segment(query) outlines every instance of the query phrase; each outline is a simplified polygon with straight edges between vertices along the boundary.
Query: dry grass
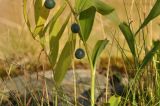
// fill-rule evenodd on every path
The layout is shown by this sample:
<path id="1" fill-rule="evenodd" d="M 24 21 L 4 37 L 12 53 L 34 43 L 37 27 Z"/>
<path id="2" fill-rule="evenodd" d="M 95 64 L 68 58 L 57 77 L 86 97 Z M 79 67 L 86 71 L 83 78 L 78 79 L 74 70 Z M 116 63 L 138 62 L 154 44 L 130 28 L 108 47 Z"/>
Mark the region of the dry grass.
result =
<path id="1" fill-rule="evenodd" d="M 22 60 L 24 60 L 28 58 L 29 63 L 35 63 L 38 59 L 39 54 L 41 50 L 40 46 L 37 42 L 33 40 L 26 27 L 24 22 L 22 9 L 23 3 L 22 5 L 22 0 L 11 1 L 9 0 L 5 0 L 0 5 L 0 55 L 0 59 L 3 60 L 9 60 L 9 63 L 13 64 L 13 61 L 17 63 Z M 96 18 L 95 25 L 94 25 L 91 37 L 89 38 L 88 45 L 90 49 L 91 50 L 94 44 L 93 44 L 95 40 L 105 38 L 107 37 L 110 41 L 109 45 L 103 54 L 102 57 L 104 56 L 104 57 L 108 56 L 108 51 L 109 53 L 110 48 L 112 48 L 111 43 L 114 38 L 120 41 L 120 45 L 125 48 L 127 49 L 129 48 L 125 45 L 125 41 L 123 37 L 119 31 L 117 26 L 115 25 L 118 23 L 113 23 L 110 19 L 113 19 L 114 17 L 109 18 L 104 17 L 100 17 L 100 15 L 97 15 Z M 124 0 L 125 2 L 126 8 L 129 15 L 129 21 L 132 21 L 131 25 L 132 24 L 134 28 L 137 28 L 139 22 L 137 18 L 138 17 L 137 10 L 135 4 L 136 3 L 143 21 L 144 17 L 148 14 L 148 11 L 154 2 L 153 0 Z M 127 21 L 123 0 L 106 0 L 107 3 L 112 5 L 116 10 L 117 13 L 120 20 L 121 21 Z M 158 18 L 148 26 L 148 30 L 150 34 L 147 37 L 147 42 L 150 47 L 151 40 L 150 42 L 150 38 L 156 39 L 160 36 L 156 34 L 160 32 L 159 28 L 158 22 L 159 24 L 159 20 Z M 115 41 L 114 40 L 113 47 L 113 51 L 111 55 L 113 57 L 121 57 L 120 53 L 117 46 L 117 42 Z M 61 49 L 64 45 L 64 42 L 66 38 L 66 36 L 64 36 L 61 40 Z M 42 64 L 43 63 L 47 63 L 45 56 L 44 55 L 41 59 Z M 30 15 L 33 15 L 32 10 L 33 6 L 30 11 Z M 61 24 L 60 20 L 57 25 Z M 59 8 L 59 5 L 57 5 L 57 8 Z M 52 12 L 54 13 L 54 9 Z M 127 54 L 130 55 L 130 53 Z M 137 29 L 132 29 L 135 30 Z M 67 34 L 67 29 L 66 32 Z"/>

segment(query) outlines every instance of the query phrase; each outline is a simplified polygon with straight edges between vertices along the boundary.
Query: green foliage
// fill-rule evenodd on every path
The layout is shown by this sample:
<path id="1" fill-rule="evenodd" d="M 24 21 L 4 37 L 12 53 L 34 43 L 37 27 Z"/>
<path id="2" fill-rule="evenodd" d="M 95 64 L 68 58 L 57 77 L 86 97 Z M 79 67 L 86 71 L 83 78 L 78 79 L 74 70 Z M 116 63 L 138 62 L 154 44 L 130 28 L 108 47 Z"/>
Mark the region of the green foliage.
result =
<path id="1" fill-rule="evenodd" d="M 160 46 L 155 55 L 155 62 L 156 68 L 159 74 L 160 77 Z M 153 45 L 155 46 L 157 42 L 158 41 L 153 41 Z"/>
<path id="2" fill-rule="evenodd" d="M 85 41 L 87 41 L 91 32 L 94 21 L 96 11 L 95 7 L 91 6 L 93 7 L 88 8 L 88 9 L 81 12 L 79 18 L 80 25 L 82 36 L 82 38 L 81 39 Z"/>
<path id="3" fill-rule="evenodd" d="M 23 13 L 24 19 L 28 27 L 30 32 L 33 32 L 31 30 L 31 26 L 28 18 L 27 11 L 27 0 L 23 0 Z"/>
<path id="4" fill-rule="evenodd" d="M 96 11 L 100 13 L 102 15 L 107 15 L 113 12 L 114 10 L 115 9 L 101 1 L 97 0 L 89 0 L 81 1 L 77 0 L 77 4 L 76 7 L 77 11 L 80 11 L 79 15 L 80 14 L 79 19 L 82 35 L 83 36 L 80 36 L 82 40 L 87 41 L 91 32 L 94 21 L 95 16 L 96 12 Z M 83 9 L 81 9 L 82 7 L 83 5 Z"/>
<path id="5" fill-rule="evenodd" d="M 54 35 L 54 27 L 56 22 L 60 16 L 60 14 L 61 16 L 64 11 L 66 7 L 66 4 L 63 4 L 59 10 L 55 13 L 51 19 L 48 24 L 49 30 L 49 35 L 52 36 Z"/>
<path id="6" fill-rule="evenodd" d="M 108 106 L 119 106 L 120 100 L 121 102 L 121 97 L 117 97 L 114 95 L 110 97 L 109 102 L 110 105 Z"/>
<path id="7" fill-rule="evenodd" d="M 55 64 L 58 56 L 59 45 L 59 41 L 62 35 L 65 30 L 66 27 L 68 23 L 70 18 L 70 13 L 67 18 L 61 28 L 56 36 L 53 36 L 53 34 L 50 38 L 50 42 L 49 40 L 50 44 L 50 50 L 49 59 L 52 66 L 53 68 Z"/>
<path id="8" fill-rule="evenodd" d="M 103 2 L 99 0 L 95 0 L 93 3 L 93 4 L 97 11 L 98 12 L 102 15 L 107 15 L 113 12 L 114 10 L 114 8 Z"/>
<path id="9" fill-rule="evenodd" d="M 35 0 L 38 1 L 37 4 L 35 2 L 35 7 L 38 7 L 36 8 L 35 9 L 35 11 L 34 15 L 35 13 L 35 18 L 36 26 L 33 33 L 35 34 L 33 34 L 36 38 L 36 36 L 41 34 L 42 35 L 41 33 L 44 31 L 42 31 L 44 27 L 44 26 L 49 15 L 49 13 L 50 11 L 44 7 L 45 6 L 41 4 L 43 3 L 39 2 L 42 0 Z"/>
<path id="10" fill-rule="evenodd" d="M 147 64 L 148 62 L 152 60 L 153 56 L 156 54 L 160 47 L 160 41 L 156 41 L 154 44 L 153 48 L 147 53 L 142 61 L 141 65 L 140 65 L 139 69 L 143 69 Z"/>
<path id="11" fill-rule="evenodd" d="M 92 7 L 92 6 L 96 8 L 97 12 L 98 12 L 102 15 L 107 15 L 114 11 L 114 8 L 107 4 L 99 0 L 82 0 L 84 1 L 80 0 L 76 0 L 75 4 L 76 2 L 75 7 L 76 13 L 78 13 L 78 14 L 85 10 L 86 10 L 91 7 Z"/>
<path id="12" fill-rule="evenodd" d="M 139 64 L 139 58 L 138 60 L 139 52 L 139 47 L 136 43 L 135 35 L 142 29 L 150 22 L 158 16 L 160 15 L 160 0 L 157 0 L 148 15 L 142 23 L 138 29 L 135 34 L 132 32 L 130 25 L 124 22 L 120 23 L 115 13 L 114 8 L 110 6 L 104 2 L 100 0 L 75 0 L 75 5 L 73 9 L 72 5 L 73 6 L 70 1 L 71 0 L 65 0 L 69 7 L 72 14 L 70 14 L 65 18 L 63 19 L 65 20 L 60 27 L 60 28 L 57 33 L 55 33 L 55 29 L 57 21 L 64 12 L 66 10 L 66 4 L 60 4 L 60 9 L 54 14 L 50 14 L 53 15 L 49 21 L 48 18 L 50 11 L 49 9 L 46 9 L 42 0 L 33 0 L 34 4 L 34 18 L 35 28 L 31 29 L 31 25 L 27 12 L 28 14 L 27 4 L 27 0 L 23 0 L 24 5 L 23 6 L 23 13 L 25 21 L 34 39 L 40 41 L 42 47 L 45 51 L 48 57 L 54 73 L 54 79 L 57 85 L 60 86 L 67 71 L 69 66 L 70 66 L 72 61 L 75 49 L 76 43 L 76 36 L 71 36 L 72 32 L 68 31 L 69 38 L 65 44 L 63 51 L 59 52 L 60 43 L 59 45 L 60 40 L 63 35 L 64 32 L 67 27 L 69 22 L 72 23 L 74 22 L 80 25 L 80 31 L 77 31 L 84 45 L 86 56 L 89 61 L 91 68 L 91 105 L 94 106 L 95 98 L 94 92 L 95 84 L 95 77 L 96 63 L 100 55 L 105 48 L 108 43 L 107 39 L 102 40 L 98 40 L 94 47 L 92 51 L 92 55 L 90 56 L 88 49 L 87 41 L 90 36 L 93 27 L 96 14 L 97 13 L 98 13 L 104 16 L 111 14 L 110 18 L 112 18 L 111 20 L 115 21 L 116 25 L 119 26 L 120 29 L 127 43 L 135 63 L 136 63 L 134 69 L 134 70 L 142 72 L 141 69 L 145 68 L 155 55 L 156 55 L 156 68 L 158 68 L 158 73 L 160 73 L 159 68 L 160 66 L 158 62 L 159 62 L 160 54 L 159 56 L 160 41 L 156 41 L 153 46 L 151 50 L 147 53 Z M 110 106 L 118 106 L 121 100 L 121 97 L 112 96 L 109 100 L 109 102 Z M 137 89 L 132 91 L 129 91 L 135 94 L 132 98 L 134 99 L 136 96 Z M 138 73 L 137 77 L 135 77 L 135 83 L 141 74 Z M 49 34 L 49 42 L 46 41 L 46 35 Z M 46 43 L 49 43 L 49 49 L 45 47 Z M 70 20 L 72 15 L 74 15 L 74 19 Z M 158 91 L 159 89 L 159 82 L 157 87 Z M 131 83 L 131 89 L 129 90 L 132 90 L 133 87 Z M 159 76 L 157 76 L 157 79 L 160 80 Z M 126 102 L 128 99 L 128 97 L 126 97 Z M 138 89 L 138 91 L 139 92 L 141 97 L 141 91 L 140 93 Z M 151 91 L 152 95 L 153 94 L 155 93 Z M 135 103 L 137 103 L 138 103 L 135 99 Z M 132 102 L 133 100 L 128 100 Z M 150 80 L 148 80 L 149 84 Z M 140 49 L 143 50 L 143 48 Z M 142 98 L 143 99 L 146 97 Z"/>
<path id="13" fill-rule="evenodd" d="M 45 41 L 46 43 L 45 38 L 45 34 L 49 28 L 49 31 L 50 39 L 52 39 L 52 36 L 56 36 L 52 33 L 54 32 L 53 29 L 55 28 L 53 28 L 57 20 L 63 12 L 66 6 L 66 4 L 63 4 L 61 8 L 56 12 L 58 13 L 55 13 L 55 14 L 47 24 L 48 25 L 44 26 L 44 28 L 39 32 L 39 36 L 40 38 L 41 44 L 43 47 L 44 49 L 45 47 Z M 51 64 L 51 65 L 55 66 L 53 64 L 55 63 L 52 61 L 56 61 L 56 59 L 52 59 Z M 52 44 L 50 42 L 50 52 L 52 48 L 51 47 Z M 57 54 L 57 51 L 56 53 L 57 49 L 55 49 L 55 53 L 53 54 Z M 57 39 L 58 40 L 60 39 L 60 36 L 58 36 Z M 57 41 L 55 41 L 55 42 L 59 42 Z M 51 60 L 50 57 L 49 59 Z"/>
<path id="14" fill-rule="evenodd" d="M 75 38 L 71 39 L 69 39 L 65 45 L 65 46 L 62 51 L 57 64 L 56 65 L 54 71 L 54 79 L 58 87 L 59 86 L 60 86 L 61 83 L 64 78 L 69 66 L 71 65 L 72 57 L 74 52 L 75 44 Z"/>
<path id="15" fill-rule="evenodd" d="M 43 7 L 42 2 L 42 0 L 36 0 L 34 6 L 35 19 L 36 25 L 37 23 L 41 13 L 41 8 Z"/>
<path id="16" fill-rule="evenodd" d="M 160 0 L 157 0 L 150 12 L 148 16 L 146 17 L 144 21 L 140 27 L 137 31 L 136 34 L 143 28 L 151 21 L 155 18 L 160 15 Z"/>
<path id="17" fill-rule="evenodd" d="M 70 19 L 71 14 L 67 17 L 65 21 L 62 25 L 58 33 L 56 35 L 54 30 L 55 24 L 65 9 L 66 5 L 61 6 L 61 7 L 56 14 L 54 14 L 52 18 L 46 24 L 49 14 L 50 10 L 46 8 L 45 7 L 42 1 L 43 0 L 36 0 L 34 4 L 35 22 L 36 26 L 32 31 L 27 14 L 26 7 L 27 9 L 27 0 L 24 0 L 24 7 L 23 5 L 24 10 L 24 14 L 25 20 L 34 39 L 36 39 L 38 34 L 39 36 L 40 42 L 42 46 L 43 49 L 47 51 L 45 47 L 46 40 L 45 36 L 48 30 L 49 34 L 49 54 L 47 54 L 54 72 L 54 79 L 57 85 L 60 86 L 63 79 L 68 69 L 68 68 L 71 64 L 75 47 L 76 41 L 75 36 L 70 36 L 62 51 L 59 54 L 59 42 L 67 26 Z M 86 50 L 87 47 L 86 42 L 88 39 L 92 30 L 93 25 L 95 18 L 96 12 L 98 12 L 102 15 L 106 15 L 111 13 L 114 9 L 108 5 L 103 2 L 96 0 L 86 0 L 80 1 L 82 0 L 76 0 L 75 5 L 75 12 L 70 2 L 71 1 L 66 0 L 71 9 L 72 12 L 76 19 L 75 18 L 75 23 L 78 23 L 80 26 L 77 31 L 80 37 L 84 44 Z M 105 48 L 108 42 L 108 40 L 104 39 L 106 40 L 99 40 L 96 44 L 93 51 L 92 58 L 87 52 L 87 56 L 89 60 L 89 61 L 93 61 L 89 64 L 95 68 L 96 64 L 96 62 L 101 53 Z M 94 105 L 94 84 L 95 76 L 92 76 L 91 92 L 91 97 L 93 101 L 92 106 Z M 93 68 L 91 72 L 95 72 Z"/>
<path id="18" fill-rule="evenodd" d="M 94 48 L 93 47 L 92 56 L 92 62 L 94 67 L 95 67 L 97 60 L 102 52 L 105 48 L 109 41 L 106 39 L 105 40 L 101 40 L 97 41 L 97 42 Z"/>
<path id="19" fill-rule="evenodd" d="M 93 4 L 93 0 L 76 0 L 75 5 L 75 10 L 77 14 L 78 12 L 78 14 L 85 10 L 86 10 L 92 6 Z"/>
<path id="20" fill-rule="evenodd" d="M 131 52 L 134 58 L 136 56 L 135 45 L 135 40 L 133 32 L 131 30 L 129 25 L 128 25 L 124 22 L 120 24 L 119 27 L 125 38 L 129 47 Z"/>

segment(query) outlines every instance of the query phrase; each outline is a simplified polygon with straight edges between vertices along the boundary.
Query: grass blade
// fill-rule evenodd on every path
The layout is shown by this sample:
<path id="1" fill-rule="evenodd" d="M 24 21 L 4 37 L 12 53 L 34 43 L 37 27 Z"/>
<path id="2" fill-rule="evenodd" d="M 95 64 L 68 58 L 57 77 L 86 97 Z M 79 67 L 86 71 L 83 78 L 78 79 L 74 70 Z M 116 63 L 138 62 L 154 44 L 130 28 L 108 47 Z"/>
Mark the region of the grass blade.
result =
<path id="1" fill-rule="evenodd" d="M 119 27 L 125 38 L 129 47 L 131 52 L 134 57 L 136 56 L 135 45 L 135 41 L 134 36 L 129 26 L 130 25 L 128 25 L 124 22 L 120 24 Z"/>
<path id="2" fill-rule="evenodd" d="M 155 61 L 156 69 L 159 74 L 160 77 L 160 47 L 157 51 L 157 52 L 155 56 Z M 153 41 L 153 45 L 155 45 L 157 41 Z"/>
<path id="3" fill-rule="evenodd" d="M 153 56 L 156 54 L 160 47 L 160 41 L 156 41 L 154 44 L 154 46 L 146 55 L 142 61 L 142 62 L 139 68 L 140 70 L 144 68 L 147 64 L 148 62 L 152 60 Z"/>
<path id="4" fill-rule="evenodd" d="M 94 21 L 96 11 L 95 7 L 91 6 L 93 7 L 91 7 L 86 10 L 81 12 L 79 18 L 80 26 L 82 34 L 82 37 L 84 37 L 80 39 L 84 39 L 82 40 L 87 41 L 91 32 Z"/>
<path id="5" fill-rule="evenodd" d="M 149 14 L 144 21 L 140 27 L 137 31 L 135 35 L 143 28 L 152 20 L 158 16 L 160 15 L 160 0 L 157 0 L 150 12 Z"/>

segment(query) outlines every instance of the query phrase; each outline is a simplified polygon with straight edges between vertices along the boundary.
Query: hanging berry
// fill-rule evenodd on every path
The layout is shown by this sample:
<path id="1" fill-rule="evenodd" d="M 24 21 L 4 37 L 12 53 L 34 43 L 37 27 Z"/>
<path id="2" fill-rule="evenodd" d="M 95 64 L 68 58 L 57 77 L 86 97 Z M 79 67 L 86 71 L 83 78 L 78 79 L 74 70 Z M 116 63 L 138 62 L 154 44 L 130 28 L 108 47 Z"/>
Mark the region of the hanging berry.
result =
<path id="1" fill-rule="evenodd" d="M 56 3 L 55 2 L 54 0 L 45 0 L 44 6 L 48 9 L 50 9 L 54 8 Z"/>
<path id="2" fill-rule="evenodd" d="M 71 26 L 71 31 L 74 33 L 78 33 L 80 30 L 80 28 L 78 24 L 77 23 L 73 23 Z"/>
<path id="3" fill-rule="evenodd" d="M 81 59 L 84 58 L 85 54 L 84 50 L 82 48 L 78 48 L 75 52 L 75 56 L 77 59 Z"/>

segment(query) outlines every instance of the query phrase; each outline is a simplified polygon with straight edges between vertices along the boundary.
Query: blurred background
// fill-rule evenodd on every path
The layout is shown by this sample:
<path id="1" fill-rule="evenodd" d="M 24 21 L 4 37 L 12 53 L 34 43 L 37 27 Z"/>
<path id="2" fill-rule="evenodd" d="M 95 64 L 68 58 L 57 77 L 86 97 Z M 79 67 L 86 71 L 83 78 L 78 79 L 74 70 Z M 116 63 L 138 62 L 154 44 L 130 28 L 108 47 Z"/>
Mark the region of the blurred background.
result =
<path id="1" fill-rule="evenodd" d="M 34 40 L 33 39 L 28 30 L 25 24 L 23 16 L 23 1 L 21 0 L 0 0 L 0 72 L 15 65 L 15 69 L 20 68 L 22 67 L 18 67 L 24 65 L 25 69 L 30 70 L 45 69 L 50 68 L 48 64 L 48 62 L 45 56 L 46 55 L 42 53 L 40 60 L 39 58 L 38 58 L 41 52 L 41 48 L 38 42 Z M 119 43 L 124 49 L 128 50 L 128 47 L 124 44 L 126 44 L 125 41 L 118 28 L 118 22 L 126 21 L 126 22 L 130 21 L 133 27 L 133 31 L 136 31 L 140 23 L 140 20 L 138 15 L 138 11 L 139 11 L 141 20 L 144 20 L 144 16 L 145 18 L 156 0 L 102 0 L 104 1 L 110 5 L 115 8 L 116 11 L 117 12 L 105 17 L 103 17 L 98 14 L 96 17 L 94 25 L 93 30 L 90 37 L 88 42 L 88 46 L 89 46 L 91 50 L 96 40 L 106 38 L 110 40 L 110 42 L 102 56 L 103 57 L 107 57 L 111 47 L 113 51 L 111 55 L 116 58 L 121 56 L 118 49 L 117 44 L 113 39 L 116 38 Z M 159 17 L 154 20 L 154 21 L 150 23 L 146 29 L 147 29 L 146 41 L 149 48 L 150 48 L 152 43 L 152 39 L 160 39 L 160 25 L 159 27 L 160 22 Z M 60 3 L 62 2 L 55 0 L 57 1 L 56 7 L 50 12 L 53 13 L 61 6 Z M 32 4 L 30 12 L 32 13 L 33 6 Z M 129 20 L 127 20 L 127 16 L 126 13 L 128 14 Z M 58 24 L 61 24 L 61 21 L 58 21 Z M 62 48 L 64 44 L 62 42 L 61 48 Z M 64 35 L 64 37 L 62 40 L 66 39 Z M 113 41 L 113 47 L 111 44 Z M 63 19 L 63 15 L 61 18 Z M 128 55 L 130 55 L 129 52 Z M 34 14 L 29 14 L 32 15 Z"/>

